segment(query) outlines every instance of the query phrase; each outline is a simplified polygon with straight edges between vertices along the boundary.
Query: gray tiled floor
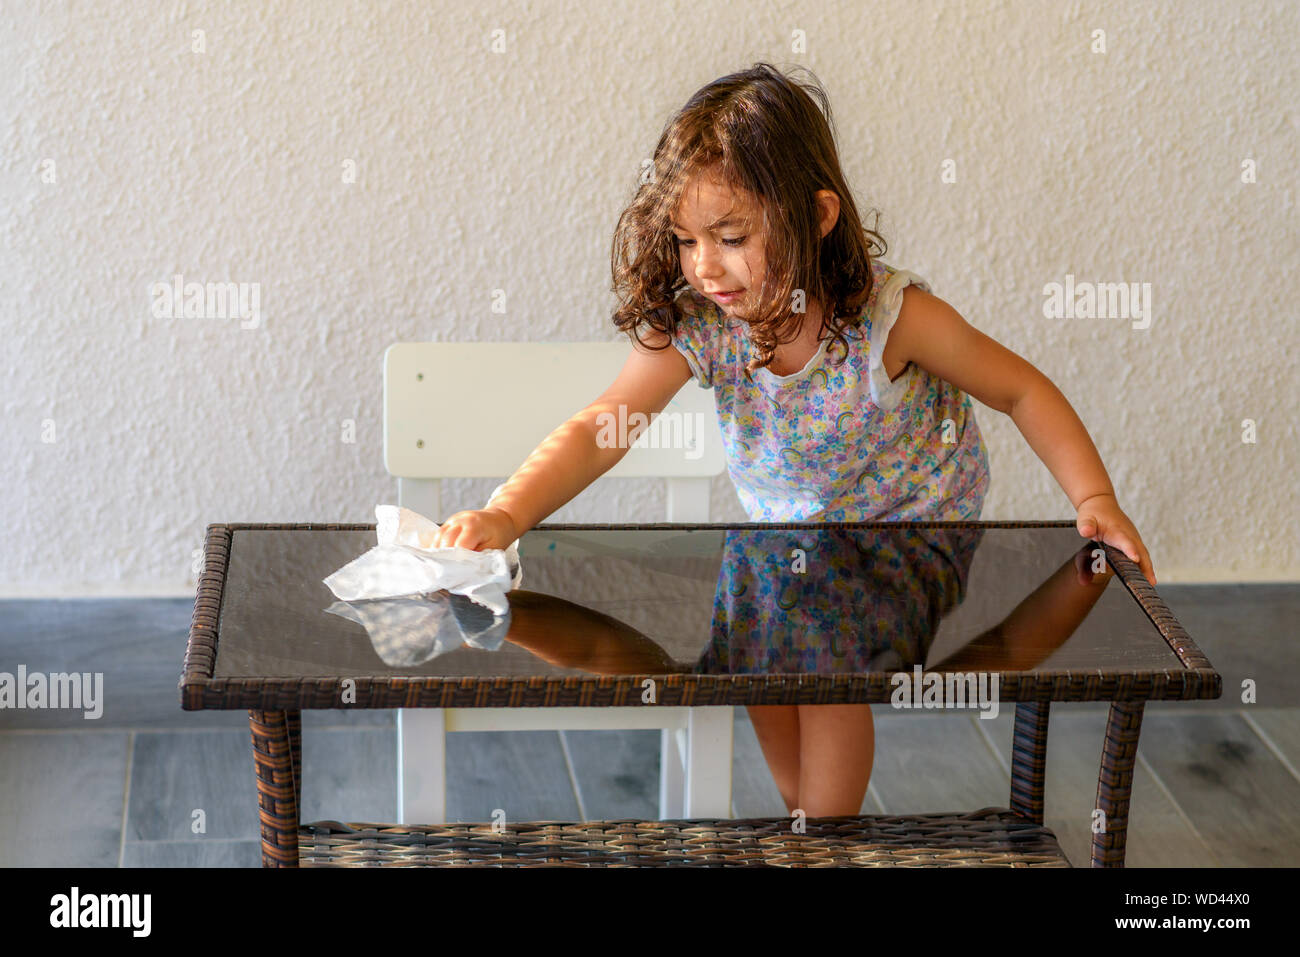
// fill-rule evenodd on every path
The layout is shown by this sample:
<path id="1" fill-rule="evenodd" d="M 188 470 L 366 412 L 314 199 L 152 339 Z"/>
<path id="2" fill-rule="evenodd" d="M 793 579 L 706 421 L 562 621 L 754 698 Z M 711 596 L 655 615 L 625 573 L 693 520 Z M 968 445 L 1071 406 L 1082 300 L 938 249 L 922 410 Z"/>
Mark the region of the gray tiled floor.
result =
<path id="1" fill-rule="evenodd" d="M 246 714 L 181 712 L 176 689 L 192 607 L 189 600 L 0 601 L 0 670 L 104 672 L 104 716 L 93 722 L 72 711 L 0 710 L 0 866 L 259 866 L 261 854 Z M 1295 645 L 1300 586 L 1163 586 L 1161 593 L 1224 677 L 1225 697 L 1216 702 L 1156 702 L 1147 707 L 1136 774 L 1128 857 L 1129 866 L 1297 866 L 1300 855 L 1300 676 Z M 656 816 L 659 736 L 655 731 L 457 733 L 448 737 L 449 817 L 485 821 L 499 807 L 513 820 Z M 971 715 L 904 714 L 876 707 L 876 758 L 865 813 L 945 811 L 1007 804 L 1012 711 L 987 721 Z M 305 712 L 303 820 L 393 820 L 395 816 L 395 740 L 392 712 Z M 1051 717 L 1046 820 L 1075 864 L 1086 864 L 1106 706 L 1056 704 Z M 785 810 L 742 707 L 736 713 L 733 815 L 782 816 Z M 1259 704 L 1240 702 L 1243 680 L 1255 681 Z"/>

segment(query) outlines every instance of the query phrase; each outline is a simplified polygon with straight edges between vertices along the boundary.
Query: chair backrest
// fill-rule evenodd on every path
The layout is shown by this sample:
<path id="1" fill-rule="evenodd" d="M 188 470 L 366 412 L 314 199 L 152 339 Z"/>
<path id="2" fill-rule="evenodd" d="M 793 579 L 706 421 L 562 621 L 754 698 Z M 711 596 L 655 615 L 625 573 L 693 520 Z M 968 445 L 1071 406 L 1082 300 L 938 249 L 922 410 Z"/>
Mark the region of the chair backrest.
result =
<path id="1" fill-rule="evenodd" d="M 615 379 L 631 351 L 631 343 L 467 343 L 422 342 L 392 344 L 384 358 L 384 459 L 387 472 L 399 478 L 399 500 L 436 521 L 442 521 L 439 480 L 446 478 L 508 477 L 557 426 L 592 402 Z M 683 387 L 606 477 L 661 477 L 669 480 L 669 521 L 707 521 L 709 479 L 725 470 L 726 464 L 712 390 L 701 389 L 692 379 Z M 611 437 L 623 442 L 636 424 L 619 415 L 608 422 Z M 463 507 L 482 507 L 480 501 Z"/>

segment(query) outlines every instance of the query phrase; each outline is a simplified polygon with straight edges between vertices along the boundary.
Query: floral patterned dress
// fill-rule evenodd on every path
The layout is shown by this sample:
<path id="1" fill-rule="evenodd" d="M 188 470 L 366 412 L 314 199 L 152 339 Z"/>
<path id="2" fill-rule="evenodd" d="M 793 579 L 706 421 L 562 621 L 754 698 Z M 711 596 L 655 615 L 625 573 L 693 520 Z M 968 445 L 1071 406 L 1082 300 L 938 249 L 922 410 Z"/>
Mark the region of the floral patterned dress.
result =
<path id="1" fill-rule="evenodd" d="M 734 529 L 727 532 L 713 610 L 711 639 L 694 670 L 704 674 L 836 674 L 906 670 L 923 665 L 944 616 L 965 598 L 970 566 L 984 530 L 964 527 L 919 528 L 899 525 L 873 528 L 785 529 Z"/>
<path id="2" fill-rule="evenodd" d="M 827 338 L 802 370 L 783 377 L 761 368 L 750 381 L 743 368 L 754 352 L 743 323 L 688 286 L 677 297 L 680 320 L 672 343 L 683 353 L 699 385 L 714 390 L 729 472 L 745 510 L 753 522 L 907 521 L 978 518 L 990 479 L 986 452 L 968 394 L 911 363 L 891 382 L 883 366 L 883 350 L 902 303 L 903 289 L 911 282 L 931 292 L 922 278 L 873 259 L 874 285 L 859 326 L 845 330 L 850 349 L 841 364 L 842 347 Z"/>
<path id="3" fill-rule="evenodd" d="M 845 330 L 850 349 L 841 364 L 839 346 L 826 339 L 802 370 L 783 377 L 761 368 L 750 382 L 743 371 L 754 350 L 742 323 L 688 286 L 677 297 L 680 321 L 673 340 L 701 386 L 714 389 L 729 471 L 745 511 L 755 523 L 978 520 L 990 480 L 987 455 L 968 394 L 911 363 L 891 382 L 883 366 L 883 351 L 908 283 L 932 291 L 919 275 L 872 261 L 874 284 L 859 327 Z M 902 526 L 892 529 L 753 529 L 728 532 L 714 607 L 712 637 L 695 670 L 704 673 L 843 673 L 903 669 L 922 663 L 944 614 L 964 598 L 969 567 L 982 531 L 977 529 L 919 529 Z"/>

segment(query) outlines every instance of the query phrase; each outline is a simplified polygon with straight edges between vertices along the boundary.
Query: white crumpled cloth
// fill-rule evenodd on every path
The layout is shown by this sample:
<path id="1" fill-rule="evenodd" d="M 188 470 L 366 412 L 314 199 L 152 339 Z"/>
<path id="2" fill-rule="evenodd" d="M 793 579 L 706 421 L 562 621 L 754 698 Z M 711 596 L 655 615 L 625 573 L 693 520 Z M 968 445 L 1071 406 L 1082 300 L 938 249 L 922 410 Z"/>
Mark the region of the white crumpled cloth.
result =
<path id="1" fill-rule="evenodd" d="M 388 667 L 413 667 L 464 646 L 495 652 L 503 643 L 511 622 L 511 615 L 497 616 L 461 595 L 439 593 L 431 596 L 406 596 L 384 599 L 362 600 L 352 603 L 337 601 L 324 611 L 363 625 L 377 654 Z"/>
<path id="2" fill-rule="evenodd" d="M 376 505 L 377 545 L 323 580 L 337 599 L 346 602 L 359 600 L 392 598 L 443 591 L 464 596 L 500 617 L 509 613 L 506 592 L 520 586 L 522 579 L 517 540 L 504 549 L 473 550 L 459 547 L 430 547 L 440 525 L 411 510 L 400 506 Z"/>

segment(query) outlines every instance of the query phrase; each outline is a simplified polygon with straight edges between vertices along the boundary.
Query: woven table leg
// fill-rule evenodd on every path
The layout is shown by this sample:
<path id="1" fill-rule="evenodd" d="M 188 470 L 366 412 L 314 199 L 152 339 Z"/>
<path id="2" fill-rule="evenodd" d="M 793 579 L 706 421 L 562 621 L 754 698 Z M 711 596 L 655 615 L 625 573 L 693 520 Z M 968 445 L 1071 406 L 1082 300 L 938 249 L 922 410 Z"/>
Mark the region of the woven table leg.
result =
<path id="1" fill-rule="evenodd" d="M 1101 831 L 1094 828 L 1091 852 L 1091 866 L 1096 867 L 1124 867 L 1129 807 L 1141 724 L 1145 701 L 1112 701 L 1109 713 L 1101 761 L 1096 806 L 1103 814 Z"/>
<path id="2" fill-rule="evenodd" d="M 263 867 L 298 867 L 299 792 L 293 750 L 290 740 L 290 721 L 287 712 L 249 710 L 249 718 L 257 780 Z"/>
<path id="3" fill-rule="evenodd" d="M 1016 709 L 1012 748 L 1012 761 L 1010 810 L 1038 825 L 1043 825 L 1045 775 L 1049 711 L 1050 701 L 1018 702 Z"/>

